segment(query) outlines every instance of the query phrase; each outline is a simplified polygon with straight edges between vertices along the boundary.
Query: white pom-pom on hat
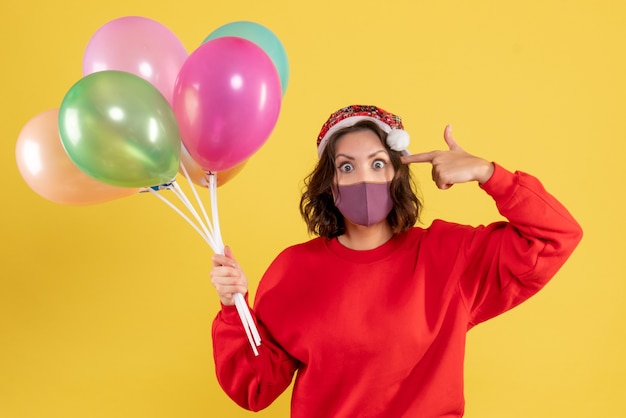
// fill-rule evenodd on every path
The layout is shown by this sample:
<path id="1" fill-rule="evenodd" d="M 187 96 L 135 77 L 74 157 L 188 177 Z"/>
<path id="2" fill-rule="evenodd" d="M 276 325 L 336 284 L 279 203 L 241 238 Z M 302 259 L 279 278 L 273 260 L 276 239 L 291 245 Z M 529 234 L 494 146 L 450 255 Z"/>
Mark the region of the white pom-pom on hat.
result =
<path id="1" fill-rule="evenodd" d="M 369 105 L 352 105 L 340 109 L 332 114 L 324 124 L 317 138 L 318 156 L 321 156 L 328 140 L 335 132 L 346 127 L 350 127 L 362 120 L 370 120 L 376 123 L 382 130 L 388 134 L 387 139 L 387 144 L 392 150 L 401 152 L 405 155 L 409 155 L 407 148 L 410 141 L 409 133 L 405 131 L 400 117 L 375 106 Z"/>
<path id="2" fill-rule="evenodd" d="M 406 130 L 400 129 L 392 129 L 388 132 L 387 141 L 386 139 L 387 144 L 392 150 L 397 151 L 403 152 L 403 154 L 407 155 L 409 154 L 407 149 L 410 142 L 410 136 Z"/>

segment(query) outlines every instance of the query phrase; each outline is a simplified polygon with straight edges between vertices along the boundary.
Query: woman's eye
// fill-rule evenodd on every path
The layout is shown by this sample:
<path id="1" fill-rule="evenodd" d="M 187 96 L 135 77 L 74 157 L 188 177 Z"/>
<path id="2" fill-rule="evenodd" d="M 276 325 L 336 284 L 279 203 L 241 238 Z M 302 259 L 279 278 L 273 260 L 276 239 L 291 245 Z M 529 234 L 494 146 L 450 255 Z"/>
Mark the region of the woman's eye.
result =
<path id="1" fill-rule="evenodd" d="M 385 167 L 386 166 L 386 162 L 382 160 L 377 160 L 373 162 L 373 168 L 377 169 L 381 169 Z"/>
<path id="2" fill-rule="evenodd" d="M 339 165 L 339 170 L 347 173 L 353 171 L 354 167 L 353 168 L 352 164 L 346 162 Z"/>

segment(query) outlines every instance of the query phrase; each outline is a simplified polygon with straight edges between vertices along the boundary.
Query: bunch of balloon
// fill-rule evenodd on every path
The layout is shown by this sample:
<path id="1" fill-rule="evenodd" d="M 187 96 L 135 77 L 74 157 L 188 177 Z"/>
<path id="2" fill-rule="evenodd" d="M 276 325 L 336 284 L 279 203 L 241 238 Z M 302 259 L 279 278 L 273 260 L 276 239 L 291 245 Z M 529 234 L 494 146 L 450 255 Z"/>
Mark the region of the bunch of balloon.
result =
<path id="1" fill-rule="evenodd" d="M 72 86 L 63 98 L 60 108 L 42 113 L 28 123 L 20 134 L 16 150 L 17 161 L 21 174 L 34 191 L 51 200 L 66 204 L 93 204 L 141 192 L 149 192 L 165 202 L 193 226 L 215 252 L 223 253 L 224 247 L 220 231 L 217 207 L 217 188 L 242 171 L 247 161 L 267 141 L 277 122 L 289 75 L 286 53 L 280 41 L 269 29 L 257 23 L 244 21 L 229 23 L 212 32 L 196 50 L 189 55 L 174 34 L 158 22 L 138 16 L 129 16 L 113 20 L 102 26 L 89 41 L 83 60 L 83 77 Z M 242 295 L 236 295 L 236 304 L 255 355 L 260 338 Z M 187 178 L 203 216 L 185 195 L 175 178 L 180 171 Z M 160 190 L 171 190 L 194 217 L 195 222 L 163 195 Z M 208 189 L 211 202 L 211 222 L 194 185 Z"/>
<path id="2" fill-rule="evenodd" d="M 65 204 L 94 204 L 134 194 L 146 187 L 172 180 L 178 169 L 180 153 L 180 135 L 170 103 L 178 71 L 188 55 L 181 43 L 166 27 L 150 19 L 131 16 L 114 20 L 104 25 L 94 34 L 87 47 L 83 61 L 83 77 L 66 94 L 60 108 L 44 112 L 28 122 L 19 135 L 16 148 L 17 165 L 23 178 L 35 192 L 55 202 Z"/>
<path id="3" fill-rule="evenodd" d="M 223 253 L 224 245 L 221 236 L 217 206 L 217 187 L 223 174 L 231 175 L 240 171 L 248 159 L 261 148 L 268 139 L 277 122 L 289 74 L 286 53 L 281 43 L 274 33 L 262 25 L 252 22 L 240 21 L 226 24 L 212 32 L 197 49 L 190 54 L 180 70 L 174 90 L 173 109 L 179 125 L 183 147 L 182 155 L 189 154 L 193 172 L 205 173 L 199 176 L 201 183 L 209 186 L 212 220 L 210 244 L 215 253 Z M 258 354 L 260 339 L 242 294 L 236 294 L 235 303 L 254 353 Z M 188 167 L 182 166 L 189 175 Z"/>

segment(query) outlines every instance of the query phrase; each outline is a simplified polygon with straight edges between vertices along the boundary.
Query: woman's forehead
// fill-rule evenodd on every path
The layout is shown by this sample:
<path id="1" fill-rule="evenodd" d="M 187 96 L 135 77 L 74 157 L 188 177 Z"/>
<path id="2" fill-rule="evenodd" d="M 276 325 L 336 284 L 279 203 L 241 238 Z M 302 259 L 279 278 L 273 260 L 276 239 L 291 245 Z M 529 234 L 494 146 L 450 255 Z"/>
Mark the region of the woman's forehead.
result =
<path id="1" fill-rule="evenodd" d="M 335 148 L 335 155 L 341 154 L 356 155 L 364 154 L 369 155 L 378 151 L 386 151 L 386 150 L 377 134 L 370 130 L 362 130 L 353 132 L 347 133 L 338 138 L 334 148 Z"/>

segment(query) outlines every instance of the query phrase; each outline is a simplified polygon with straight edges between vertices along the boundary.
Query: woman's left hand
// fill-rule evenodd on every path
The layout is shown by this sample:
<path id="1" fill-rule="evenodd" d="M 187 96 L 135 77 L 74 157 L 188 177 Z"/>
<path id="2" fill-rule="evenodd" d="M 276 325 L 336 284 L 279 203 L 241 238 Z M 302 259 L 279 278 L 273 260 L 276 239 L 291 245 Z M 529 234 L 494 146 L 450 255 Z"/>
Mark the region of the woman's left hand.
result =
<path id="1" fill-rule="evenodd" d="M 447 125 L 444 131 L 444 139 L 449 148 L 447 151 L 439 150 L 403 156 L 401 161 L 405 164 L 414 163 L 432 163 L 432 177 L 438 188 L 443 189 L 447 189 L 457 183 L 461 183 L 473 181 L 477 181 L 481 184 L 485 183 L 490 178 L 493 173 L 494 169 L 493 163 L 482 158 L 471 155 L 461 148 L 456 142 L 452 136 L 451 131 L 451 126 Z"/>

